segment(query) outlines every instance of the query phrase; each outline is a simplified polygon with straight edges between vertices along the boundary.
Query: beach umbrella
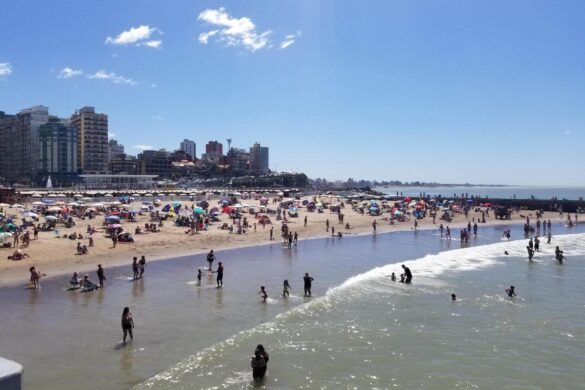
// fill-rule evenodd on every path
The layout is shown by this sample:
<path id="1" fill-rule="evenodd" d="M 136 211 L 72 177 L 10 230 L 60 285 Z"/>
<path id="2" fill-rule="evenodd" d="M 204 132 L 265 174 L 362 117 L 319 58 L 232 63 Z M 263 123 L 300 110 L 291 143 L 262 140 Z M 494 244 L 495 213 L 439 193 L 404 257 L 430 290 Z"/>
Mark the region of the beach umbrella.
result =
<path id="1" fill-rule="evenodd" d="M 137 193 L 136 193 L 131 196 L 135 197 L 140 197 L 141 195 Z"/>
<path id="2" fill-rule="evenodd" d="M 36 193 L 34 194 L 30 197 L 36 198 L 40 198 L 43 196 L 40 194 Z"/>
<path id="3" fill-rule="evenodd" d="M 105 220 L 107 221 L 105 222 L 114 222 L 118 221 L 119 223 L 120 218 L 119 216 L 113 215 L 108 215 L 110 216 L 106 216 Z"/>
<path id="4" fill-rule="evenodd" d="M 83 195 L 78 193 L 76 194 L 74 194 L 73 197 L 77 199 L 78 198 L 83 198 Z"/>
<path id="5" fill-rule="evenodd" d="M 6 203 L 0 203 L 0 207 L 10 207 L 10 205 Z"/>
<path id="6" fill-rule="evenodd" d="M 44 205 L 44 203 L 40 201 L 36 201 L 31 204 L 37 206 Z"/>
<path id="7" fill-rule="evenodd" d="M 93 199 L 89 197 L 82 197 L 81 200 L 86 201 L 90 201 Z"/>
<path id="8" fill-rule="evenodd" d="M 105 194 L 104 197 L 113 197 L 113 195 L 109 193 L 107 194 Z"/>
<path id="9" fill-rule="evenodd" d="M 24 208 L 24 205 L 16 203 L 10 206 L 12 208 Z"/>
<path id="10" fill-rule="evenodd" d="M 59 207 L 51 207 L 46 210 L 49 212 L 60 212 L 62 209 Z"/>
<path id="11" fill-rule="evenodd" d="M 44 217 L 47 221 L 56 221 L 58 218 L 56 216 L 48 215 Z"/>
<path id="12" fill-rule="evenodd" d="M 24 213 L 23 212 L 23 217 L 26 218 L 38 218 L 38 214 L 37 214 L 29 211 Z"/>
<path id="13" fill-rule="evenodd" d="M 150 193 L 147 193 L 143 196 L 147 197 L 151 197 L 154 195 Z"/>
<path id="14" fill-rule="evenodd" d="M 205 212 L 206 211 L 200 208 L 196 208 L 192 211 L 196 214 L 201 215 L 199 214 L 204 214 Z"/>
<path id="15" fill-rule="evenodd" d="M 110 202 L 109 205 L 116 206 L 121 205 L 122 203 L 118 201 L 112 201 L 114 202 Z"/>
<path id="16" fill-rule="evenodd" d="M 121 224 L 115 223 L 111 223 L 113 224 L 109 224 L 108 227 L 108 228 L 112 228 L 116 229 L 121 227 Z"/>
<path id="17" fill-rule="evenodd" d="M 405 202 L 409 202 L 413 199 L 410 197 L 405 197 L 404 200 Z"/>
<path id="18" fill-rule="evenodd" d="M 484 203 L 483 206 L 486 207 L 491 207 L 492 205 L 492 203 L 491 203 L 487 202 L 489 203 Z"/>
<path id="19" fill-rule="evenodd" d="M 150 208 L 146 205 L 142 205 L 140 208 L 143 210 L 147 210 Z"/>
<path id="20" fill-rule="evenodd" d="M 8 232 L 0 232 L 0 239 L 4 239 L 7 238 L 12 237 L 12 233 Z"/>
<path id="21" fill-rule="evenodd" d="M 200 208 L 207 209 L 209 207 L 209 203 L 206 201 L 204 200 L 202 201 L 198 203 L 197 202 L 197 206 L 202 207 Z"/>

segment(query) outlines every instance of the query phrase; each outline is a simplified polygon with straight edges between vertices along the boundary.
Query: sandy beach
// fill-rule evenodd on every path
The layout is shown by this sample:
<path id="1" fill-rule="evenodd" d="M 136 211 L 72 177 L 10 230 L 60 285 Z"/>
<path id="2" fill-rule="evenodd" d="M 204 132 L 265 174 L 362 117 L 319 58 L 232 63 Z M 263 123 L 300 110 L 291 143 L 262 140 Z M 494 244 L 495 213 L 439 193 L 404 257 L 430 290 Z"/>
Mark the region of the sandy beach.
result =
<path id="1" fill-rule="evenodd" d="M 33 265 L 48 278 L 74 272 L 92 272 L 92 278 L 99 262 L 105 268 L 126 264 L 130 266 L 133 256 L 146 256 L 147 261 L 162 260 L 170 258 L 208 252 L 211 248 L 217 251 L 261 245 L 280 244 L 282 240 L 280 233 L 282 221 L 277 221 L 274 214 L 270 215 L 271 224 L 263 228 L 259 223 L 255 231 L 252 226 L 245 234 L 232 233 L 219 227 L 225 222 L 231 223 L 228 214 L 219 215 L 220 222 L 210 224 L 209 229 L 195 234 L 186 234 L 188 227 L 177 226 L 170 220 L 164 221 L 159 232 L 134 235 L 135 243 L 118 243 L 114 249 L 111 239 L 107 237 L 103 226 L 104 218 L 103 214 L 93 219 L 75 219 L 76 225 L 70 228 L 58 225 L 59 237 L 52 231 L 40 231 L 37 240 L 32 239 L 29 246 L 19 248 L 30 257 L 17 261 L 7 260 L 7 256 L 12 254 L 14 248 L 1 248 L 2 261 L 0 263 L 0 286 L 20 284 L 28 281 L 28 269 Z M 377 233 L 414 230 L 414 220 L 412 216 L 408 221 L 389 224 L 386 213 L 381 216 L 362 215 L 347 205 L 341 211 L 345 217 L 343 224 L 338 222 L 337 214 L 326 209 L 321 213 L 308 211 L 304 208 L 299 208 L 298 218 L 288 218 L 289 230 L 299 234 L 299 246 L 305 240 L 331 236 L 331 230 L 326 231 L 326 220 L 335 230 L 335 234 L 341 232 L 344 236 L 372 234 L 372 221 L 377 220 Z M 437 218 L 435 225 L 428 212 L 426 218 L 418 219 L 418 229 L 437 229 L 441 223 L 451 228 L 454 242 L 459 240 L 459 229 L 475 219 L 477 222 L 481 217 L 481 213 L 471 210 L 467 219 L 463 213 L 455 213 L 452 221 L 448 223 Z M 504 225 L 524 222 L 527 215 L 534 219 L 535 212 L 525 210 L 519 213 L 513 213 L 510 220 L 495 219 L 492 212 L 480 226 L 499 224 Z M 93 236 L 94 246 L 90 247 L 88 255 L 78 255 L 76 249 L 77 243 L 88 245 L 86 232 L 88 224 L 99 230 Z M 136 226 L 143 227 L 145 223 L 150 221 L 149 212 L 138 216 L 136 222 L 122 222 L 124 231 L 134 233 Z M 7 208 L 4 212 L 19 221 L 23 212 L 13 208 Z M 558 213 L 545 213 L 544 218 L 557 223 L 561 221 Z M 62 237 L 74 233 L 82 234 L 85 238 L 77 240 Z M 248 199 L 244 202 L 252 208 L 260 205 L 258 200 Z M 253 215 L 243 213 L 251 225 L 256 221 Z M 336 202 L 335 197 L 322 197 L 323 202 Z M 183 208 L 190 208 L 193 202 L 183 200 Z M 274 209 L 279 205 L 270 199 L 268 207 Z M 274 227 L 274 240 L 270 241 L 270 227 Z M 209 200 L 210 207 L 217 205 L 217 200 Z M 137 200 L 130 206 L 139 206 L 141 202 Z M 305 215 L 308 221 L 306 228 L 304 224 Z M 162 200 L 162 206 L 171 202 Z M 350 229 L 345 228 L 346 223 L 350 224 Z"/>

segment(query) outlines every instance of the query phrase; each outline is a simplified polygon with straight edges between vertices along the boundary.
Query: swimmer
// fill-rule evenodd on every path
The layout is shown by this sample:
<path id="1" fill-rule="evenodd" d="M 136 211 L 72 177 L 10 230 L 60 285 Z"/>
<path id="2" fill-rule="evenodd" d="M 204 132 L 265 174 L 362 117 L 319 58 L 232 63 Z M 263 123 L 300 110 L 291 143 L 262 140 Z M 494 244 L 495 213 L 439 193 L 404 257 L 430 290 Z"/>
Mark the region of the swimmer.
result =
<path id="1" fill-rule="evenodd" d="M 267 292 L 266 294 L 265 286 L 261 286 L 261 289 L 259 293 L 257 294 L 261 294 L 263 299 L 263 303 L 266 303 L 266 301 L 268 297 Z"/>
<path id="2" fill-rule="evenodd" d="M 529 244 L 526 248 L 528 253 L 528 257 L 529 261 L 532 261 L 534 255 L 534 251 L 530 246 Z"/>
<path id="3" fill-rule="evenodd" d="M 393 271 L 391 275 L 391 279 L 394 283 L 396 280 L 396 276 L 394 272 Z"/>
<path id="4" fill-rule="evenodd" d="M 456 301 L 457 299 L 456 295 L 457 294 L 453 293 L 451 295 L 451 301 Z"/>
<path id="5" fill-rule="evenodd" d="M 86 274 L 84 277 L 83 282 L 82 280 L 83 291 L 91 291 L 96 290 L 98 289 L 98 285 L 97 285 L 90 280 L 89 281 L 89 276 Z"/>
<path id="6" fill-rule="evenodd" d="M 505 255 L 509 255 L 508 251 L 505 251 L 504 253 Z"/>
<path id="7" fill-rule="evenodd" d="M 123 331 L 123 343 L 125 346 L 127 337 L 129 334 L 131 342 L 133 339 L 133 333 L 132 329 L 134 328 L 134 324 L 133 320 L 132 315 L 130 312 L 129 307 L 124 307 L 123 312 L 121 320 L 121 324 Z"/>
<path id="8" fill-rule="evenodd" d="M 69 282 L 70 286 L 70 288 L 77 288 L 81 286 L 81 281 L 78 276 L 78 272 L 74 272 Z"/>
<path id="9" fill-rule="evenodd" d="M 561 264 L 563 263 L 564 255 L 562 250 L 560 250 L 559 246 L 556 246 L 555 253 L 555 259 Z"/>
<path id="10" fill-rule="evenodd" d="M 510 298 L 516 297 L 515 288 L 512 284 L 509 289 L 506 289 L 507 296 Z"/>

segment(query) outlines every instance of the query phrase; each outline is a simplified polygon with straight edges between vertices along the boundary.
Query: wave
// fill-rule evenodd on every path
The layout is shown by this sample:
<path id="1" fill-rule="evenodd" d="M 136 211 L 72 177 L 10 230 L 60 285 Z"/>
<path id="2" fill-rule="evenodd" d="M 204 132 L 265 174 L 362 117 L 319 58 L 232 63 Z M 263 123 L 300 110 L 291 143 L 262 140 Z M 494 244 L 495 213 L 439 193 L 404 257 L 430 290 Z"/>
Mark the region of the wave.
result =
<path id="1" fill-rule="evenodd" d="M 174 387 L 180 384 L 183 377 L 201 368 L 207 367 L 227 349 L 253 340 L 262 339 L 262 335 L 278 333 L 286 334 L 287 324 L 291 321 L 319 316 L 324 311 L 333 310 L 338 304 L 356 299 L 366 294 L 393 291 L 397 293 L 407 293 L 412 289 L 423 290 L 430 287 L 445 286 L 445 281 L 440 279 L 441 275 L 480 270 L 510 261 L 527 261 L 526 240 L 517 240 L 467 248 L 451 250 L 398 263 L 388 264 L 348 278 L 338 286 L 330 288 L 324 296 L 315 298 L 276 316 L 273 320 L 240 332 L 191 356 L 135 387 L 136 390 L 151 388 Z M 541 250 L 534 259 L 542 263 L 554 265 L 554 246 L 559 245 L 570 262 L 572 257 L 585 254 L 585 233 L 556 236 L 552 245 L 541 245 Z M 390 281 L 391 272 L 400 274 L 402 263 L 412 270 L 414 277 L 412 286 Z"/>

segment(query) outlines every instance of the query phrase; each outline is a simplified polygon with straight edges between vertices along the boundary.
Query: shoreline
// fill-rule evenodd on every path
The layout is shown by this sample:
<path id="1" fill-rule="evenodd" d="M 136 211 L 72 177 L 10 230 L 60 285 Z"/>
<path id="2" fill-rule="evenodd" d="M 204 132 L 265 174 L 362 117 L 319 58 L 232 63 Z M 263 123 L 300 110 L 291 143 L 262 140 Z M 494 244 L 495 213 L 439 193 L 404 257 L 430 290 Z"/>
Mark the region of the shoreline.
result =
<path id="1" fill-rule="evenodd" d="M 68 258 L 42 265 L 41 271 L 45 278 L 51 279 L 67 275 L 75 271 L 79 273 L 93 273 L 100 262 L 105 269 L 126 266 L 130 267 L 133 256 L 146 255 L 148 262 L 155 262 L 167 261 L 182 257 L 202 255 L 212 249 L 216 252 L 229 251 L 262 246 L 276 245 L 283 240 L 279 237 L 271 241 L 264 242 L 240 240 L 226 240 L 223 245 L 214 247 L 208 246 L 199 247 L 195 245 L 189 248 L 181 248 L 158 250 L 149 246 L 144 248 L 137 247 L 131 252 L 126 251 L 107 258 L 93 256 L 89 257 L 77 256 L 77 260 L 72 265 Z M 16 267 L 2 270 L 0 274 L 0 288 L 8 288 L 28 284 L 28 267 L 35 262 L 29 261 Z M 382 235 L 400 232 L 414 231 L 413 227 L 404 223 L 398 223 L 394 225 L 382 224 L 378 225 L 377 234 Z M 504 220 L 491 219 L 477 226 L 481 227 L 490 226 L 508 226 L 521 224 L 523 220 L 518 219 Z M 373 235 L 371 228 L 358 227 L 351 232 L 343 231 L 344 238 Z M 302 241 L 332 238 L 339 239 L 324 232 L 320 234 L 312 234 L 306 237 L 299 238 L 299 246 Z M 467 226 L 468 218 L 452 223 L 449 226 L 453 231 Z M 425 231 L 438 229 L 441 221 L 436 224 L 428 223 L 419 226 L 417 230 Z M 199 244 L 214 241 L 205 236 L 202 241 L 198 241 Z M 184 246 L 189 246 L 189 242 L 183 242 Z M 457 237 L 452 241 L 459 242 Z"/>

